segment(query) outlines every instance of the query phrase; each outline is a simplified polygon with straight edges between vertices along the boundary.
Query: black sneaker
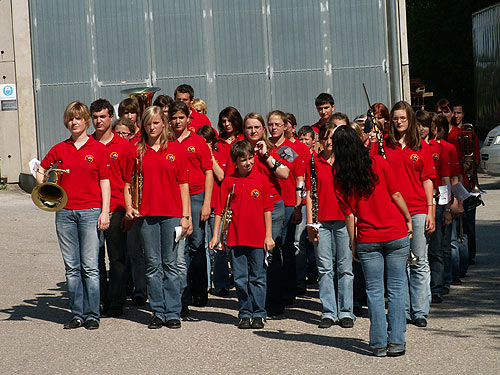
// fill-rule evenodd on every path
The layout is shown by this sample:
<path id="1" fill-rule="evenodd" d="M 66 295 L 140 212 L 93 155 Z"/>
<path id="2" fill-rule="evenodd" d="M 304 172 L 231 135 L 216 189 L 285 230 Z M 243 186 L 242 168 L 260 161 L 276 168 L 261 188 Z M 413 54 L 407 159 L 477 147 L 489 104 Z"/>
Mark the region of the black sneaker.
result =
<path id="1" fill-rule="evenodd" d="M 188 306 L 185 306 L 184 308 L 183 306 L 180 312 L 180 317 L 183 318 L 188 318 L 189 316 L 189 310 Z"/>
<path id="2" fill-rule="evenodd" d="M 241 318 L 239 322 L 237 327 L 240 329 L 248 329 L 252 328 L 250 318 Z"/>
<path id="3" fill-rule="evenodd" d="M 425 327 L 427 326 L 427 322 L 425 318 L 418 318 L 413 320 L 413 324 L 418 327 Z"/>
<path id="4" fill-rule="evenodd" d="M 94 330 L 99 328 L 99 321 L 98 321 L 94 319 L 90 319 L 86 321 L 84 325 L 87 330 Z"/>
<path id="5" fill-rule="evenodd" d="M 229 290 L 226 288 L 211 288 L 209 291 L 209 293 L 215 296 L 222 297 L 228 296 L 229 294 Z"/>
<path id="6" fill-rule="evenodd" d="M 165 324 L 167 328 L 174 329 L 182 328 L 181 327 L 181 323 L 179 319 L 169 319 Z"/>
<path id="7" fill-rule="evenodd" d="M 462 281 L 458 278 L 454 278 L 451 283 L 451 285 L 462 285 Z"/>
<path id="8" fill-rule="evenodd" d="M 353 314 L 357 317 L 362 317 L 363 315 L 363 310 L 362 306 L 354 306 L 353 309 Z"/>
<path id="9" fill-rule="evenodd" d="M 63 328 L 66 329 L 74 329 L 82 327 L 84 325 L 82 320 L 78 318 L 73 318 L 72 320 L 64 324 Z"/>
<path id="10" fill-rule="evenodd" d="M 146 304 L 146 298 L 142 297 L 144 296 L 137 295 L 132 298 L 133 304 L 136 306 L 142 306 Z"/>
<path id="11" fill-rule="evenodd" d="M 342 328 L 353 328 L 354 324 L 354 322 L 352 318 L 348 317 L 341 318 L 339 323 Z"/>
<path id="12" fill-rule="evenodd" d="M 151 319 L 148 325 L 148 328 L 151 329 L 158 329 L 162 327 L 163 325 L 163 320 L 155 315 L 151 318 Z"/>
<path id="13" fill-rule="evenodd" d="M 443 299 L 442 298 L 439 294 L 432 294 L 432 299 L 431 303 L 442 303 Z"/>
<path id="14" fill-rule="evenodd" d="M 327 329 L 325 328 L 330 328 L 334 323 L 334 321 L 330 318 L 322 318 L 318 326 L 318 328 Z"/>
<path id="15" fill-rule="evenodd" d="M 253 329 L 260 329 L 264 328 L 264 322 L 263 318 L 259 317 L 257 317 L 252 320 L 251 327 Z"/>

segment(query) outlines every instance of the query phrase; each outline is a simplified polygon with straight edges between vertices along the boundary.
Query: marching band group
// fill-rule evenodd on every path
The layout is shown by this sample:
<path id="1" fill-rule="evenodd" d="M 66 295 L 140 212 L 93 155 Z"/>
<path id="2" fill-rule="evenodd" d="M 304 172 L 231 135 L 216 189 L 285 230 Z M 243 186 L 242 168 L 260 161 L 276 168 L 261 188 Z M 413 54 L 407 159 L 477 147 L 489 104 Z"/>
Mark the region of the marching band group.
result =
<path id="1" fill-rule="evenodd" d="M 266 116 L 251 112 L 243 118 L 234 106 L 222 109 L 215 130 L 206 115 L 195 110 L 193 87 L 184 84 L 177 87 L 173 97 L 159 95 L 151 106 L 143 109 L 134 97 L 123 100 L 118 107 L 118 119 L 114 120 L 114 108 L 106 99 L 97 99 L 88 107 L 80 102 L 70 102 L 64 113 L 64 124 L 72 136 L 51 148 L 37 169 L 37 183 L 42 184 L 47 171 L 55 166 L 70 170 L 61 176 L 59 183 L 69 197 L 65 207 L 56 212 L 56 231 L 65 266 L 72 318 L 63 328 L 98 329 L 101 316 L 120 316 L 128 294 L 138 307 L 148 301 L 153 313 L 147 328 L 181 328 L 181 319 L 189 316 L 189 306 L 206 307 L 209 292 L 223 298 L 234 283 L 239 304 L 238 329 L 263 329 L 267 316 L 279 315 L 307 289 L 307 278 L 317 280 L 322 307 L 319 329 L 337 324 L 350 329 L 367 304 L 370 318 L 370 346 L 376 356 L 404 355 L 406 323 L 426 327 L 431 303 L 439 303 L 475 261 L 475 205 L 451 195 L 452 186 L 461 183 L 471 190 L 477 183 L 477 138 L 463 132 L 463 108 L 444 99 L 437 103 L 435 113 L 412 109 L 407 102 L 398 102 L 390 110 L 379 102 L 351 123 L 346 115 L 335 111 L 333 96 L 322 92 L 314 102 L 321 120 L 311 126 L 297 127 L 295 116 L 275 109 Z M 86 133 L 92 120 L 96 132 Z M 473 144 L 464 151 L 464 139 Z M 107 271 L 105 253 L 110 263 Z"/>

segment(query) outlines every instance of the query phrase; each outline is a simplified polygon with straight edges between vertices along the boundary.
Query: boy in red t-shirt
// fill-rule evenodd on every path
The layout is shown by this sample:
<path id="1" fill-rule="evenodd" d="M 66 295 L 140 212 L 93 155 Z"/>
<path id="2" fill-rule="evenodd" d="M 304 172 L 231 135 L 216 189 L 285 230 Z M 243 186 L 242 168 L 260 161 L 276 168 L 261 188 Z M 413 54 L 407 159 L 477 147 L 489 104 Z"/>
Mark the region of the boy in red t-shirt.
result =
<path id="1" fill-rule="evenodd" d="M 212 250 L 218 241 L 223 212 L 229 193 L 234 189 L 231 199 L 231 221 L 227 227 L 226 243 L 231 253 L 234 279 L 239 305 L 239 320 L 238 329 L 263 329 L 266 316 L 265 304 L 266 300 L 266 278 L 265 255 L 274 248 L 275 244 L 272 238 L 272 221 L 273 201 L 270 194 L 271 186 L 267 178 L 253 169 L 255 163 L 253 146 L 247 141 L 240 140 L 234 143 L 230 151 L 231 158 L 236 166 L 236 171 L 224 179 L 221 188 L 221 194 L 216 204 L 215 213 L 214 233 L 209 245 Z"/>

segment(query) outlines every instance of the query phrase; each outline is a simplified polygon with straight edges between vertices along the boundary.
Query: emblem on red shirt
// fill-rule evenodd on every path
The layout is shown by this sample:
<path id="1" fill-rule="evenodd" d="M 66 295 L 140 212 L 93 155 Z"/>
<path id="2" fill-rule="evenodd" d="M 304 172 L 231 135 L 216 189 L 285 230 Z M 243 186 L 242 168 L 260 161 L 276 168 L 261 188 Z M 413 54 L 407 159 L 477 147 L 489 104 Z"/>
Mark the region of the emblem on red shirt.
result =
<path id="1" fill-rule="evenodd" d="M 439 154 L 437 153 L 433 153 L 432 156 L 435 161 L 439 160 Z"/>
<path id="2" fill-rule="evenodd" d="M 410 159 L 414 162 L 415 162 L 419 160 L 419 158 L 418 154 L 414 154 L 416 153 L 410 155 Z"/>
<path id="3" fill-rule="evenodd" d="M 85 161 L 87 161 L 89 163 L 93 162 L 94 158 L 94 156 L 92 155 L 86 155 L 85 157 Z"/>
<path id="4" fill-rule="evenodd" d="M 112 152 L 110 155 L 110 157 L 112 160 L 116 160 L 118 157 L 119 156 L 117 152 Z"/>
<path id="5" fill-rule="evenodd" d="M 166 156 L 166 160 L 168 160 L 168 162 L 172 162 L 175 161 L 175 155 L 171 154 L 167 154 Z"/>
<path id="6" fill-rule="evenodd" d="M 191 126 L 187 128 L 189 129 L 188 130 L 193 132 L 197 132 L 196 131 L 195 127 Z"/>
<path id="7" fill-rule="evenodd" d="M 254 200 L 260 197 L 260 193 L 261 194 L 259 190 L 257 189 L 253 189 L 251 192 L 251 196 L 252 196 Z"/>
<path id="8" fill-rule="evenodd" d="M 189 153 L 194 153 L 196 150 L 197 149 L 193 146 L 189 146 L 187 149 Z"/>

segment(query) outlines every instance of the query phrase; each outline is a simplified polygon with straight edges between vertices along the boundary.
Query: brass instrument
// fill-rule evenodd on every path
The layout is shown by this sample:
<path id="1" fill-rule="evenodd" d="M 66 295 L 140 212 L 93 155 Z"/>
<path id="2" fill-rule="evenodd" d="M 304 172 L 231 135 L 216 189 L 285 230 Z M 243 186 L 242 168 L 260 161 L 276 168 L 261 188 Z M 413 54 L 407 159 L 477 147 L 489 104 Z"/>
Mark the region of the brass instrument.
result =
<path id="1" fill-rule="evenodd" d="M 419 259 L 419 257 L 415 255 L 410 246 L 410 251 L 409 255 L 407 259 L 407 264 L 410 265 L 416 265 L 418 263 Z"/>
<path id="2" fill-rule="evenodd" d="M 226 240 L 229 225 L 232 219 L 232 207 L 231 209 L 232 199 L 234 194 L 235 184 L 233 184 L 230 192 L 227 197 L 221 221 L 222 225 L 218 241 L 214 248 L 217 251 L 222 251 L 224 248 L 224 244 Z"/>
<path id="3" fill-rule="evenodd" d="M 318 207 L 319 207 L 318 203 L 317 182 L 317 178 L 315 166 L 314 156 L 312 153 L 311 156 L 310 164 L 311 170 L 311 175 L 310 177 L 311 181 L 311 185 L 310 196 L 312 203 L 312 218 L 313 224 L 317 224 L 318 222 Z"/>
<path id="4" fill-rule="evenodd" d="M 477 165 L 475 159 L 475 154 L 476 136 L 473 125 L 469 123 L 464 123 L 460 128 L 460 148 L 462 155 L 462 163 L 467 163 L 471 165 L 470 172 L 463 170 L 469 181 L 470 192 L 474 194 L 480 194 L 482 191 L 479 186 L 477 172 Z"/>
<path id="5" fill-rule="evenodd" d="M 376 118 L 371 105 L 366 88 L 364 83 L 363 82 L 363 87 L 365 95 L 368 104 L 369 110 L 368 108 L 367 116 L 369 120 L 372 124 L 379 147 L 379 152 L 381 156 L 385 159 L 386 159 L 385 151 L 384 146 L 384 142 L 383 129 L 380 124 Z"/>
<path id="6" fill-rule="evenodd" d="M 34 203 L 37 207 L 45 211 L 56 212 L 64 208 L 67 203 L 68 199 L 67 193 L 65 191 L 58 183 L 59 175 L 63 173 L 69 173 L 70 169 L 64 169 L 54 168 L 53 164 L 49 169 L 45 171 L 44 176 L 43 183 L 36 186 L 32 191 L 31 196 Z M 52 172 L 54 175 L 54 182 L 49 182 L 48 180 Z"/>
<path id="7" fill-rule="evenodd" d="M 140 109 L 140 117 L 142 114 L 147 107 L 151 106 L 153 97 L 157 91 L 162 89 L 158 87 L 136 87 L 138 88 L 133 88 L 121 90 L 120 93 L 129 96 L 130 98 L 134 98 L 138 101 Z"/>
<path id="8" fill-rule="evenodd" d="M 134 159 L 134 163 L 131 181 L 131 188 L 132 205 L 135 210 L 139 213 L 139 207 L 142 202 L 143 177 L 142 154 Z"/>

